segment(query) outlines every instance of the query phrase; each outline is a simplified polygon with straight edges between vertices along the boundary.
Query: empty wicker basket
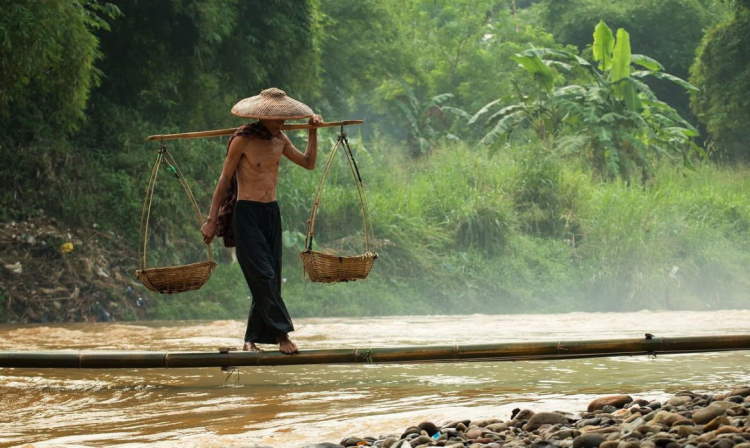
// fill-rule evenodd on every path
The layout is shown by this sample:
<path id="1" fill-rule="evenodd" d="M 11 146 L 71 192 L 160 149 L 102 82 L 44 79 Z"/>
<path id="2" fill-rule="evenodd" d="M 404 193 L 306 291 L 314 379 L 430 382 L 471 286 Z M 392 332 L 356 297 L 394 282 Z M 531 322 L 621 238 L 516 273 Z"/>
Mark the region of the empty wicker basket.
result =
<path id="1" fill-rule="evenodd" d="M 358 168 L 342 126 L 342 129 L 337 141 L 327 159 L 324 171 L 318 185 L 310 216 L 307 222 L 307 235 L 305 243 L 305 249 L 300 255 L 305 273 L 311 281 L 327 283 L 343 282 L 366 279 L 378 255 L 370 250 L 370 236 L 371 230 L 368 219 L 366 199 L 363 184 Z M 335 153 L 341 146 L 353 174 L 360 202 L 363 224 L 364 253 L 350 256 L 342 256 L 312 250 L 312 244 L 314 235 L 316 218 L 320 203 L 320 198 L 325 181 L 330 171 Z"/>
<path id="2" fill-rule="evenodd" d="M 147 268 L 147 247 L 151 206 L 156 179 L 161 162 L 167 163 L 171 167 L 171 171 L 178 179 L 192 204 L 199 224 L 202 220 L 201 213 L 190 189 L 171 155 L 162 143 L 152 170 L 148 184 L 142 212 L 141 223 L 140 269 L 136 270 L 136 275 L 146 288 L 152 291 L 164 294 L 170 294 L 199 289 L 209 278 L 216 265 L 212 258 L 211 248 L 207 244 L 207 260 L 190 264 L 176 266 Z"/>
<path id="3" fill-rule="evenodd" d="M 184 265 L 142 269 L 136 270 L 136 275 L 139 279 L 149 290 L 165 294 L 169 294 L 183 292 L 198 289 L 204 285 L 209 278 L 216 265 L 212 260 Z"/>
<path id="4" fill-rule="evenodd" d="M 305 272 L 311 281 L 328 283 L 337 282 L 341 282 L 365 279 L 369 273 L 378 254 L 370 252 L 361 255 L 349 256 L 340 256 L 309 250 L 300 253 Z"/>

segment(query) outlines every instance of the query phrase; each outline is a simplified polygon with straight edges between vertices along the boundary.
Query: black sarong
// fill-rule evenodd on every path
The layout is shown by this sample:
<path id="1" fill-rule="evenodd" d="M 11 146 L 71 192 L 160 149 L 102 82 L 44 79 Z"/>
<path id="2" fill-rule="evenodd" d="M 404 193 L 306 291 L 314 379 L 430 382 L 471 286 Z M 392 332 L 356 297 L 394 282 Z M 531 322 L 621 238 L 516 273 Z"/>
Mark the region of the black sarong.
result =
<path id="1" fill-rule="evenodd" d="M 294 330 L 291 319 L 281 296 L 281 274 L 282 240 L 280 211 L 276 201 L 267 203 L 242 200 L 237 200 L 233 216 L 233 228 L 236 244 L 236 255 L 252 295 L 252 300 L 245 337 L 245 342 L 266 343 L 278 343 L 277 338 Z"/>

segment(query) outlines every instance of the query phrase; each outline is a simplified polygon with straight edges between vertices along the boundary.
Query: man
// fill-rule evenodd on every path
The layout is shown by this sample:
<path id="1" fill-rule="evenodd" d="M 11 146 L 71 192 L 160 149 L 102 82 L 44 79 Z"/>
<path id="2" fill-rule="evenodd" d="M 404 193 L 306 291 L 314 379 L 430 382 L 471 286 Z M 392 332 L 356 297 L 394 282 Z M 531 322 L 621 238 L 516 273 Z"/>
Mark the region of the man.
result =
<path id="1" fill-rule="evenodd" d="M 298 165 L 310 170 L 314 169 L 317 152 L 317 129 L 313 127 L 308 132 L 308 140 L 305 152 L 301 153 L 281 130 L 284 120 L 306 118 L 314 125 L 322 121 L 308 106 L 289 97 L 281 89 L 271 88 L 262 91 L 259 95 L 241 100 L 232 109 L 233 114 L 248 118 L 258 118 L 259 122 L 241 127 L 230 140 L 222 171 L 214 193 L 208 218 L 201 228 L 204 240 L 208 245 L 216 235 L 224 235 L 225 245 L 236 245 L 236 255 L 253 296 L 244 343 L 243 350 L 261 351 L 256 343 L 278 343 L 281 353 L 293 354 L 298 352 L 297 346 L 289 339 L 288 333 L 295 330 L 281 295 L 281 226 L 279 209 L 276 198 L 279 163 L 282 155 Z M 220 214 L 231 216 L 231 220 L 221 218 Z"/>

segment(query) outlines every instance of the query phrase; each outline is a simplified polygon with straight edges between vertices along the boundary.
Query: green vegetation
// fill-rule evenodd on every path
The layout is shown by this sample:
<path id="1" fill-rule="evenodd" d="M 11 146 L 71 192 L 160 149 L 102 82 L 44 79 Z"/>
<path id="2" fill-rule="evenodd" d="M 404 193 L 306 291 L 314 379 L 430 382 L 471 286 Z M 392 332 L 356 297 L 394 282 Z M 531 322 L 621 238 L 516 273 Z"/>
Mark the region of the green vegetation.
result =
<path id="1" fill-rule="evenodd" d="M 732 159 L 750 160 L 750 148 L 745 131 L 747 124 L 750 120 L 750 100 L 747 93 L 750 88 L 750 67 L 746 64 L 737 61 L 747 61 L 750 56 L 750 2 L 736 1 L 733 17 L 708 31 L 701 44 L 694 64 L 691 70 L 693 82 L 700 86 L 702 91 L 693 97 L 693 104 L 697 114 L 708 130 L 716 146 L 721 153 Z"/>
<path id="2" fill-rule="evenodd" d="M 368 281 L 334 285 L 305 283 L 297 256 L 318 175 L 283 164 L 279 192 L 285 229 L 284 299 L 295 316 L 426 313 L 515 312 L 737 307 L 747 304 L 750 215 L 747 167 L 725 163 L 745 157 L 747 63 L 747 1 L 665 0 L 625 3 L 602 0 L 506 1 L 487 0 L 287 1 L 166 0 L 161 2 L 83 0 L 15 3 L 0 19 L 0 175 L 0 221 L 23 220 L 43 214 L 68 225 L 121 235 L 135 249 L 141 203 L 156 145 L 142 141 L 150 134 L 228 127 L 242 123 L 227 113 L 233 102 L 273 85 L 310 104 L 327 119 L 364 118 L 367 125 L 348 130 L 365 179 L 379 258 Z M 173 297 L 136 292 L 146 299 L 146 318 L 244 318 L 249 293 L 230 251 L 213 245 L 220 265 L 205 288 Z M 175 264 L 201 259 L 203 248 L 180 184 L 163 172 L 157 184 L 150 242 L 153 264 Z M 342 157 L 328 182 L 319 215 L 318 244 L 338 250 L 358 252 L 361 224 L 354 187 Z M 168 143 L 201 204 L 207 208 L 222 162 L 225 140 L 203 139 Z M 687 92 L 693 92 L 695 110 L 708 132 L 704 146 L 687 105 Z M 335 138 L 335 130 L 320 131 L 321 159 Z M 684 81 L 702 38 L 689 83 Z M 302 145 L 304 135 L 291 134 Z"/>

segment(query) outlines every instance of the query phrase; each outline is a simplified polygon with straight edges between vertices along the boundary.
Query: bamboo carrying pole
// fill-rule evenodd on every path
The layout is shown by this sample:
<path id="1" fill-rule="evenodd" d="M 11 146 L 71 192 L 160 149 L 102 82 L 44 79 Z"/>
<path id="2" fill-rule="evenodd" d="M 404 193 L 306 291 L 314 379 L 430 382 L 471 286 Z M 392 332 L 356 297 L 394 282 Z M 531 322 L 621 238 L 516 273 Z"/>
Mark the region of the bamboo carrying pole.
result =
<path id="1" fill-rule="evenodd" d="M 540 360 L 616 356 L 672 354 L 735 350 L 750 350 L 750 335 L 717 336 L 573 341 L 530 342 L 498 344 L 351 349 L 309 350 L 293 355 L 285 355 L 278 352 L 130 352 L 97 352 L 93 351 L 77 352 L 0 352 L 0 368 L 178 368 L 323 364 L 356 363 L 378 363 L 494 361 Z"/>
<path id="2" fill-rule="evenodd" d="M 184 139 L 208 137 L 231 135 L 239 128 L 227 128 L 225 129 L 211 130 L 172 134 L 152 135 L 147 137 L 147 140 L 163 140 Z M 364 120 L 344 120 L 346 121 L 328 122 L 322 122 L 316 125 L 308 124 L 285 124 L 281 126 L 281 130 L 301 130 L 315 128 L 330 127 L 362 124 Z"/>

